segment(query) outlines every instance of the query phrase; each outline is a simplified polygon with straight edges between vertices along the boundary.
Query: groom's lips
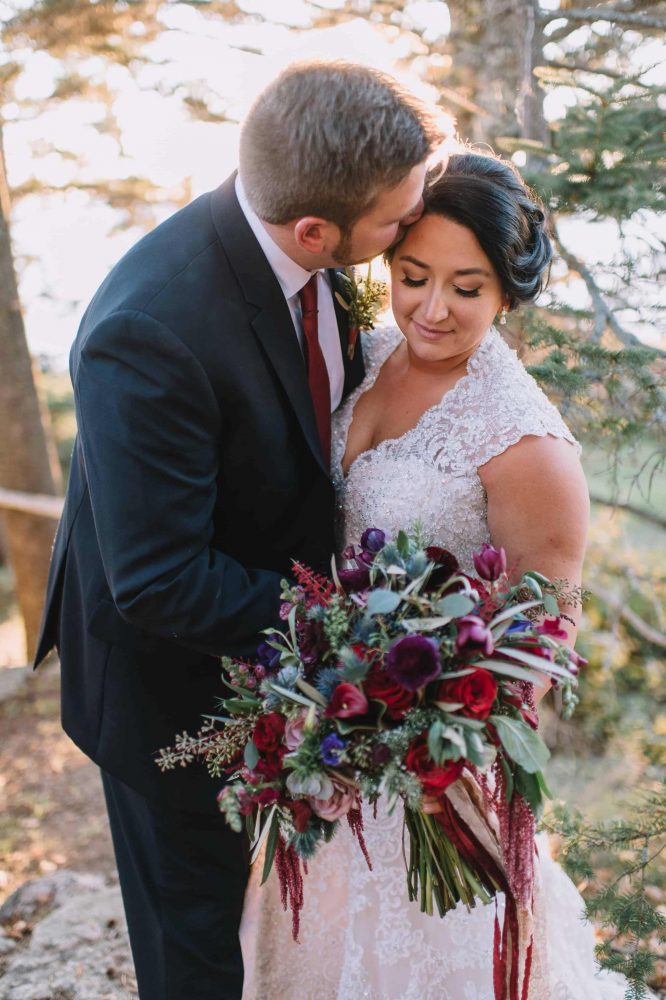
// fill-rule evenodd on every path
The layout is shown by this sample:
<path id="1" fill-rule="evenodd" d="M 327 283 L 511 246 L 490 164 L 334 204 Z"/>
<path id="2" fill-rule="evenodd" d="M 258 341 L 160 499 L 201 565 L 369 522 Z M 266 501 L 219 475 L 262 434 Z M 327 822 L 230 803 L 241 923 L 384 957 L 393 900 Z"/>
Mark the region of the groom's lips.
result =
<path id="1" fill-rule="evenodd" d="M 427 340 L 437 340 L 446 335 L 453 333 L 453 330 L 439 330 L 426 327 L 413 320 L 413 323 L 418 333 Z"/>

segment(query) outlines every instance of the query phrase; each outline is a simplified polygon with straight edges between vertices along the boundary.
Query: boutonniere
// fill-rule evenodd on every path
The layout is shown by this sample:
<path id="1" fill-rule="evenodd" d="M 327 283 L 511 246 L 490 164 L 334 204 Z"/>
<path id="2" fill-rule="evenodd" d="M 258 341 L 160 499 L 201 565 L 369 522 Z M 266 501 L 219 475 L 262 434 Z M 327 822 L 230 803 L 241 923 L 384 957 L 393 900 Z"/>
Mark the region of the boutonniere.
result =
<path id="1" fill-rule="evenodd" d="M 386 306 L 388 299 L 388 287 L 386 282 L 372 279 L 371 264 L 369 262 L 365 278 L 358 277 L 354 268 L 347 268 L 337 273 L 344 295 L 339 290 L 334 293 L 339 304 L 348 314 L 348 344 L 347 353 L 349 360 L 353 359 L 358 336 L 361 330 L 374 329 L 375 321 L 379 312 Z"/>

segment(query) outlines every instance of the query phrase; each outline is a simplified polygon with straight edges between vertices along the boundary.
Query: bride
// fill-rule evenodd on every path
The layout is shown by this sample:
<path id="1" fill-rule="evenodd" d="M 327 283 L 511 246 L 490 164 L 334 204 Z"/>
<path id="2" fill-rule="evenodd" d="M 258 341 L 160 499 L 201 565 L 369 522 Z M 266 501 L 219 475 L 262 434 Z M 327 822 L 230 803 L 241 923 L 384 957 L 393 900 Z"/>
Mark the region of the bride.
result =
<path id="1" fill-rule="evenodd" d="M 577 586 L 580 582 L 588 518 L 588 496 L 576 442 L 560 416 L 495 329 L 494 320 L 539 295 L 552 256 L 542 211 L 512 167 L 494 156 L 464 153 L 450 157 L 445 171 L 427 184 L 424 214 L 390 253 L 393 312 L 398 326 L 363 335 L 367 377 L 333 417 L 332 473 L 337 492 L 339 547 L 355 541 L 371 526 L 393 531 L 420 526 L 431 541 L 456 553 L 463 570 L 473 574 L 472 555 L 485 541 L 504 548 L 513 575 L 530 568 Z M 442 919 L 425 915 L 407 899 L 399 809 L 390 817 L 380 806 L 376 818 L 366 814 L 366 838 L 374 869 L 370 871 L 346 828 L 310 863 L 299 945 L 291 942 L 291 921 L 282 914 L 276 876 L 260 887 L 258 865 L 250 876 L 241 931 L 245 965 L 245 1000 L 492 1000 L 493 904 L 468 911 L 461 904 Z M 568 877 L 540 850 L 530 1000 L 622 1000 L 625 980 L 595 970 L 593 928 L 583 922 L 581 899 Z M 573 644 L 579 609 L 562 605 L 562 621 Z"/>

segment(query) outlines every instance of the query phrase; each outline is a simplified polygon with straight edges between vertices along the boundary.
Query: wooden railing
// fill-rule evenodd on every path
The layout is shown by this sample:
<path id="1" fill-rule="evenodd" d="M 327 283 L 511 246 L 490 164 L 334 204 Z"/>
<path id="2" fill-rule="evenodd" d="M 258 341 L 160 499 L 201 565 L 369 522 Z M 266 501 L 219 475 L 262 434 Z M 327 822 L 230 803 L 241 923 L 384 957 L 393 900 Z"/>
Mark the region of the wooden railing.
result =
<path id="1" fill-rule="evenodd" d="M 0 488 L 0 509 L 19 511 L 57 520 L 61 517 L 64 502 L 63 498 L 49 495 L 24 493 Z"/>

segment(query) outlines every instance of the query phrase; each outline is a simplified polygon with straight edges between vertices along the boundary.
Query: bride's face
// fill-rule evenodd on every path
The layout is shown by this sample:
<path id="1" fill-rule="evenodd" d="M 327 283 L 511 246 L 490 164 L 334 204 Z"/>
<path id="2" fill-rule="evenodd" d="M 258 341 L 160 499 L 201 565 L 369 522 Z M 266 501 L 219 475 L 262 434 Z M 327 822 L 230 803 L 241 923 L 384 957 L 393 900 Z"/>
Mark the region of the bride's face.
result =
<path id="1" fill-rule="evenodd" d="M 411 353 L 423 361 L 442 361 L 469 353 L 480 343 L 503 304 L 502 288 L 491 263 L 471 230 L 442 216 L 427 214 L 412 226 L 396 250 L 391 269 L 392 285 L 392 308 L 396 321 L 406 338 Z"/>

